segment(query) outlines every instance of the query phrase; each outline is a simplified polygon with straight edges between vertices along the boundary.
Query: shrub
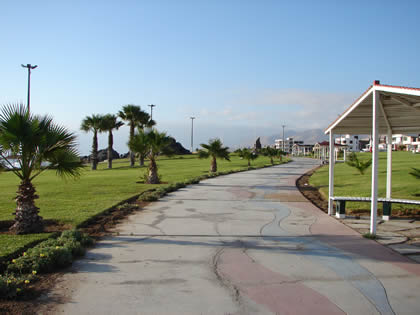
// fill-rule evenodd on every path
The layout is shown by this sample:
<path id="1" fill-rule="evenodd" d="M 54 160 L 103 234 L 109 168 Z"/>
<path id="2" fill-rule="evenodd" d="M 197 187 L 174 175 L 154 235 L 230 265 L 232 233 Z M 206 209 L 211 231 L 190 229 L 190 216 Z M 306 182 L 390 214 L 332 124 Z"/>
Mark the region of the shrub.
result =
<path id="1" fill-rule="evenodd" d="M 12 260 L 7 267 L 7 271 L 10 273 L 20 273 L 18 274 L 30 273 L 34 271 L 43 273 L 50 272 L 57 268 L 66 266 L 72 263 L 74 257 L 82 256 L 85 252 L 85 247 L 92 245 L 93 240 L 89 237 L 76 230 L 64 231 L 59 238 L 47 240 L 28 250 L 20 257 Z"/>

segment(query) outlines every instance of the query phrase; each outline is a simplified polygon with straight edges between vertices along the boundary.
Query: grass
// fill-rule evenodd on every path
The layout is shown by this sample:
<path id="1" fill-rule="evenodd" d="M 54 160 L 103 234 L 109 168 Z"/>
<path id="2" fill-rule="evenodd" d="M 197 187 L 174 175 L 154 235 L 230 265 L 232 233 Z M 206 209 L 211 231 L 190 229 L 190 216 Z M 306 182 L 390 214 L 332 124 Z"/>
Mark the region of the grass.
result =
<path id="1" fill-rule="evenodd" d="M 106 169 L 107 162 L 100 163 L 97 171 L 91 171 L 89 165 L 84 169 L 80 178 L 76 180 L 64 180 L 56 176 L 54 171 L 46 171 L 34 180 L 34 185 L 39 196 L 35 203 L 40 209 L 40 215 L 45 219 L 53 219 L 75 228 L 98 214 L 124 200 L 150 189 L 178 182 L 182 182 L 208 173 L 210 166 L 210 159 L 200 160 L 195 156 L 180 156 L 171 158 L 162 157 L 158 161 L 159 173 L 163 182 L 168 184 L 152 185 L 141 183 L 146 167 L 140 167 L 130 168 L 128 159 L 120 160 L 113 160 L 113 170 Z M 19 180 L 12 172 L 2 172 L 0 176 L 0 221 L 10 220 L 14 218 L 12 214 L 16 206 L 14 201 Z M 0 257 L 8 255 L 34 241 L 49 237 L 45 234 L 32 234 L 23 236 L 7 235 L 0 235 Z M 218 171 L 243 170 L 247 168 L 247 161 L 241 159 L 233 154 L 230 161 L 218 161 Z M 269 158 L 261 156 L 253 162 L 251 166 L 260 167 L 270 164 Z"/>
<path id="2" fill-rule="evenodd" d="M 396 198 L 416 200 L 420 200 L 420 181 L 413 176 L 409 174 L 413 167 L 418 167 L 420 164 L 420 155 L 409 152 L 398 151 L 393 153 L 392 174 L 392 197 Z M 371 167 L 366 171 L 364 175 L 360 175 L 356 169 L 343 163 L 337 163 L 334 169 L 334 196 L 350 196 L 371 197 Z M 310 184 L 319 189 L 324 196 L 328 196 L 329 191 L 328 186 L 328 166 L 323 166 L 312 175 L 310 179 Z M 386 197 L 386 152 L 379 152 L 378 182 L 378 197 Z M 370 203 L 346 202 L 346 208 L 353 213 L 370 211 Z M 420 210 L 420 207 L 413 205 L 392 204 L 393 212 L 402 211 L 409 209 Z M 359 153 L 358 158 L 363 161 L 372 158 L 371 153 Z M 382 209 L 382 204 L 378 203 L 378 208 Z"/>

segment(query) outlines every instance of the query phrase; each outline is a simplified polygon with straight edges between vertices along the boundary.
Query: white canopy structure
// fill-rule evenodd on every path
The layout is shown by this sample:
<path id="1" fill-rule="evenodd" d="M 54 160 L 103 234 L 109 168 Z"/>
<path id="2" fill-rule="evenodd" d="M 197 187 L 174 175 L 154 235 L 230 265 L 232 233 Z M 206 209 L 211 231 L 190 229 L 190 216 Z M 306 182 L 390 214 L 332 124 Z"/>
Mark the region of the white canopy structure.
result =
<path id="1" fill-rule="evenodd" d="M 372 168 L 371 201 L 371 212 L 370 233 L 376 234 L 377 205 L 378 201 L 378 142 L 380 134 L 387 135 L 387 175 L 386 198 L 391 198 L 392 148 L 392 135 L 397 133 L 406 134 L 420 133 L 420 89 L 397 86 L 383 85 L 378 81 L 374 81 L 373 85 L 368 88 L 352 105 L 329 126 L 324 132 L 329 135 L 330 150 L 329 159 L 329 205 L 328 212 L 331 216 L 333 210 L 334 182 L 334 154 L 332 154 L 334 147 L 334 134 L 372 134 Z"/>

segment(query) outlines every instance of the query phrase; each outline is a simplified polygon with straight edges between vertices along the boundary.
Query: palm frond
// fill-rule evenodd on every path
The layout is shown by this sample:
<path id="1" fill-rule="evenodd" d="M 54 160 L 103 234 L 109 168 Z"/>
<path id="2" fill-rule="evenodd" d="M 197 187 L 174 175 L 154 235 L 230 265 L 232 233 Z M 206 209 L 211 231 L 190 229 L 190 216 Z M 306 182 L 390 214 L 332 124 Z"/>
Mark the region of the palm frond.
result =
<path id="1" fill-rule="evenodd" d="M 420 169 L 414 168 L 411 169 L 414 171 L 410 172 L 410 175 L 414 176 L 415 178 L 420 179 Z"/>
<path id="2" fill-rule="evenodd" d="M 208 151 L 204 150 L 198 150 L 197 152 L 198 154 L 198 158 L 202 159 L 206 159 L 210 157 L 210 155 Z"/>

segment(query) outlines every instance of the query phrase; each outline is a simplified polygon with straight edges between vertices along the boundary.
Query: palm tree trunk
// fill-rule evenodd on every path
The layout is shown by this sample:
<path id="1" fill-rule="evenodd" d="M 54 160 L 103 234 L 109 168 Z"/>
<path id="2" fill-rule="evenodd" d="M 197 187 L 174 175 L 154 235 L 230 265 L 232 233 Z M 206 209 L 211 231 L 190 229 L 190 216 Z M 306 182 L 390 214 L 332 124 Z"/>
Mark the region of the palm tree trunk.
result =
<path id="1" fill-rule="evenodd" d="M 135 131 L 135 126 L 134 122 L 131 122 L 130 127 L 130 139 L 131 141 L 134 137 Z M 130 167 L 134 167 L 135 163 L 135 154 L 134 152 L 130 150 Z"/>
<path id="2" fill-rule="evenodd" d="M 252 166 L 251 165 L 249 158 L 248 161 L 248 167 Z"/>
<path id="3" fill-rule="evenodd" d="M 144 166 L 145 156 L 142 154 L 140 154 L 139 159 L 139 164 L 140 166 Z"/>
<path id="4" fill-rule="evenodd" d="M 216 157 L 212 157 L 210 172 L 217 172 L 217 164 Z"/>
<path id="5" fill-rule="evenodd" d="M 108 142 L 108 148 L 107 152 L 108 162 L 108 169 L 112 169 L 112 155 L 113 139 L 113 135 L 111 130 L 109 131 Z"/>
<path id="6" fill-rule="evenodd" d="M 270 156 L 270 161 L 272 165 L 274 165 L 274 161 L 272 156 Z"/>
<path id="7" fill-rule="evenodd" d="M 37 207 L 35 205 L 34 200 L 38 198 L 38 195 L 35 195 L 36 191 L 32 184 L 29 180 L 23 180 L 19 186 L 16 199 L 17 207 L 15 213 L 15 220 L 13 226 L 9 229 L 17 234 L 37 233 L 42 232 L 43 228 L 43 224 L 42 217 L 38 215 L 39 212 Z"/>
<path id="8" fill-rule="evenodd" d="M 154 158 L 150 157 L 149 170 L 148 179 L 148 183 L 151 184 L 159 184 L 158 170 L 157 167 L 156 162 Z"/>
<path id="9" fill-rule="evenodd" d="M 92 147 L 92 170 L 96 170 L 97 169 L 98 159 L 98 143 L 97 134 L 97 130 L 94 130 L 94 133 Z"/>

